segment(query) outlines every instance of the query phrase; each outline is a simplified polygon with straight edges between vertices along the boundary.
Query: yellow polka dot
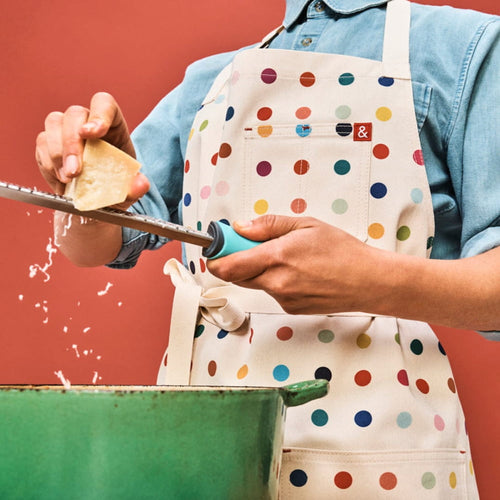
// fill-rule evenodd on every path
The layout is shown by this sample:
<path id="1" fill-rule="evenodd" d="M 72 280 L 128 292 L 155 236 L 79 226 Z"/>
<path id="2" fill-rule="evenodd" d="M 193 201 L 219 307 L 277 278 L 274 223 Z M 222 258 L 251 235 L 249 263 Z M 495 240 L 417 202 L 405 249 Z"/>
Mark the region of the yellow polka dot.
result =
<path id="1" fill-rule="evenodd" d="M 245 378 L 248 374 L 248 367 L 245 363 L 238 371 L 237 374 L 237 378 L 241 380 L 241 379 Z"/>
<path id="2" fill-rule="evenodd" d="M 378 120 L 383 121 L 388 121 L 392 116 L 392 112 L 389 108 L 385 107 L 379 107 L 376 111 L 376 116 Z"/>
<path id="3" fill-rule="evenodd" d="M 254 210 L 256 214 L 261 215 L 265 214 L 268 210 L 269 209 L 269 205 L 267 201 L 263 199 L 256 201 L 254 205 Z"/>
<path id="4" fill-rule="evenodd" d="M 356 341 L 359 348 L 368 348 L 371 343 L 371 337 L 368 335 L 364 333 L 362 333 L 357 337 L 357 341 Z"/>
<path id="5" fill-rule="evenodd" d="M 189 135 L 188 140 L 192 140 L 190 139 L 192 138 L 194 133 L 194 129 L 192 128 L 190 131 Z"/>
<path id="6" fill-rule="evenodd" d="M 451 488 L 454 489 L 456 488 L 457 484 L 457 479 L 456 474 L 455 472 L 451 472 L 449 478 L 449 483 Z"/>
<path id="7" fill-rule="evenodd" d="M 473 475 L 474 475 L 474 470 L 472 460 L 469 461 L 469 466 L 470 474 Z"/>
<path id="8" fill-rule="evenodd" d="M 258 134 L 262 137 L 267 137 L 271 135 L 273 131 L 273 127 L 269 125 L 265 125 L 267 126 L 259 126 L 257 129 Z"/>
<path id="9" fill-rule="evenodd" d="M 384 234 L 385 230 L 383 225 L 379 223 L 374 223 L 369 226 L 368 231 L 368 235 L 373 239 L 380 239 Z"/>

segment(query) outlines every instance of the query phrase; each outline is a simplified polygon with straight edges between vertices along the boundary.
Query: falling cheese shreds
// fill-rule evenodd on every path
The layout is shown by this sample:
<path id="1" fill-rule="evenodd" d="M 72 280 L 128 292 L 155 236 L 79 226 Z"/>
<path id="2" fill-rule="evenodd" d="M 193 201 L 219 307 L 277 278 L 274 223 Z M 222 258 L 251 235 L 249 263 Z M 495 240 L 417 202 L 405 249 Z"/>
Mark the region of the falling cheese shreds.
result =
<path id="1" fill-rule="evenodd" d="M 110 289 L 113 285 L 112 283 L 108 282 L 104 290 L 98 291 L 97 294 L 99 296 L 103 296 L 107 294 Z"/>

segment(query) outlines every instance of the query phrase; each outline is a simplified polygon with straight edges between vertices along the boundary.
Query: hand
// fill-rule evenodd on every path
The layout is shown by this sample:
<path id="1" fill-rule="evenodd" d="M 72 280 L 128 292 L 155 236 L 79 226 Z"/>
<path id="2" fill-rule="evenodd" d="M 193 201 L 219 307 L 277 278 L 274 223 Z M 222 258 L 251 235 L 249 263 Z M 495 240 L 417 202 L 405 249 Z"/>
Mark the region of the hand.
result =
<path id="1" fill-rule="evenodd" d="M 36 159 L 43 176 L 54 191 L 59 194 L 63 194 L 66 184 L 74 177 L 78 176 L 82 167 L 82 157 L 85 140 L 91 138 L 101 138 L 124 151 L 135 158 L 135 152 L 126 123 L 119 107 L 114 98 L 109 94 L 101 92 L 96 94 L 91 98 L 90 108 L 75 105 L 71 106 L 64 112 L 52 112 L 45 118 L 45 130 L 38 135 L 36 143 Z M 126 208 L 146 193 L 150 187 L 145 175 L 138 174 L 131 186 L 127 201 L 119 207 Z"/>
<path id="2" fill-rule="evenodd" d="M 367 306 L 367 281 L 372 266 L 376 266 L 377 250 L 365 244 L 342 230 L 313 218 L 302 218 L 278 216 L 263 216 L 247 224 L 234 224 L 237 232 L 250 239 L 265 242 L 257 247 L 208 262 L 208 268 L 217 277 L 244 287 L 264 290 L 277 300 L 286 312 L 294 314 L 326 314 L 338 312 L 361 311 Z"/>

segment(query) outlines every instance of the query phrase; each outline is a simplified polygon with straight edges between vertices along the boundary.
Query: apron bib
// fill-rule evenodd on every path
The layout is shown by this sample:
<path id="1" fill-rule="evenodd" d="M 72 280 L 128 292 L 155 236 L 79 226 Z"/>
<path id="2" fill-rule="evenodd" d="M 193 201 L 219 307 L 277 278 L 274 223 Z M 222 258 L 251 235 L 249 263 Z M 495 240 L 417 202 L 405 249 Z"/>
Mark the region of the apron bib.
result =
<path id="1" fill-rule="evenodd" d="M 164 266 L 176 286 L 169 345 L 157 380 L 161 384 L 276 386 L 319 377 L 331 381 L 328 397 L 288 410 L 279 490 L 282 498 L 323 499 L 341 495 L 346 498 L 478 498 L 463 416 L 447 356 L 428 324 L 365 313 L 289 316 L 265 292 L 243 289 L 219 280 L 208 273 L 199 247 L 185 246 L 186 268 L 173 259 Z M 347 56 L 257 48 L 241 51 L 217 77 L 193 123 L 186 154 L 183 207 L 183 224 L 205 230 L 211 220 L 244 220 L 268 213 L 296 216 L 312 216 L 336 226 L 374 247 L 427 258 L 432 245 L 433 211 L 414 112 L 408 55 L 410 8 L 408 1 L 392 0 L 388 5 L 382 62 Z"/>

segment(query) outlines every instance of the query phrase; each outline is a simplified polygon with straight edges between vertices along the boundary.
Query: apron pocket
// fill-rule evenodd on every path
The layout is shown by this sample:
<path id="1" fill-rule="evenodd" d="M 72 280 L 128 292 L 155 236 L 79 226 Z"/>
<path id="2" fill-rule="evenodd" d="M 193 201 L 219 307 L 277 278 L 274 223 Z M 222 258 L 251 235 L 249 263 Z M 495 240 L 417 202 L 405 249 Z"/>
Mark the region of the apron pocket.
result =
<path id="1" fill-rule="evenodd" d="M 478 498 L 472 477 L 468 470 L 468 455 L 464 452 L 453 449 L 384 451 L 376 452 L 340 452 L 295 448 L 284 448 L 283 453 L 280 483 L 280 494 L 282 499 L 325 499 L 338 498 L 364 499 L 389 498 L 410 500 L 431 499 L 457 499 Z M 469 481 L 471 491 L 466 490 Z"/>
<path id="2" fill-rule="evenodd" d="M 371 153 L 371 123 L 347 123 L 272 124 L 267 123 L 245 127 L 245 173 L 242 182 L 241 210 L 245 217 L 250 219 L 268 213 L 292 216 L 311 216 L 343 229 L 364 242 L 367 237 L 368 205 Z"/>

